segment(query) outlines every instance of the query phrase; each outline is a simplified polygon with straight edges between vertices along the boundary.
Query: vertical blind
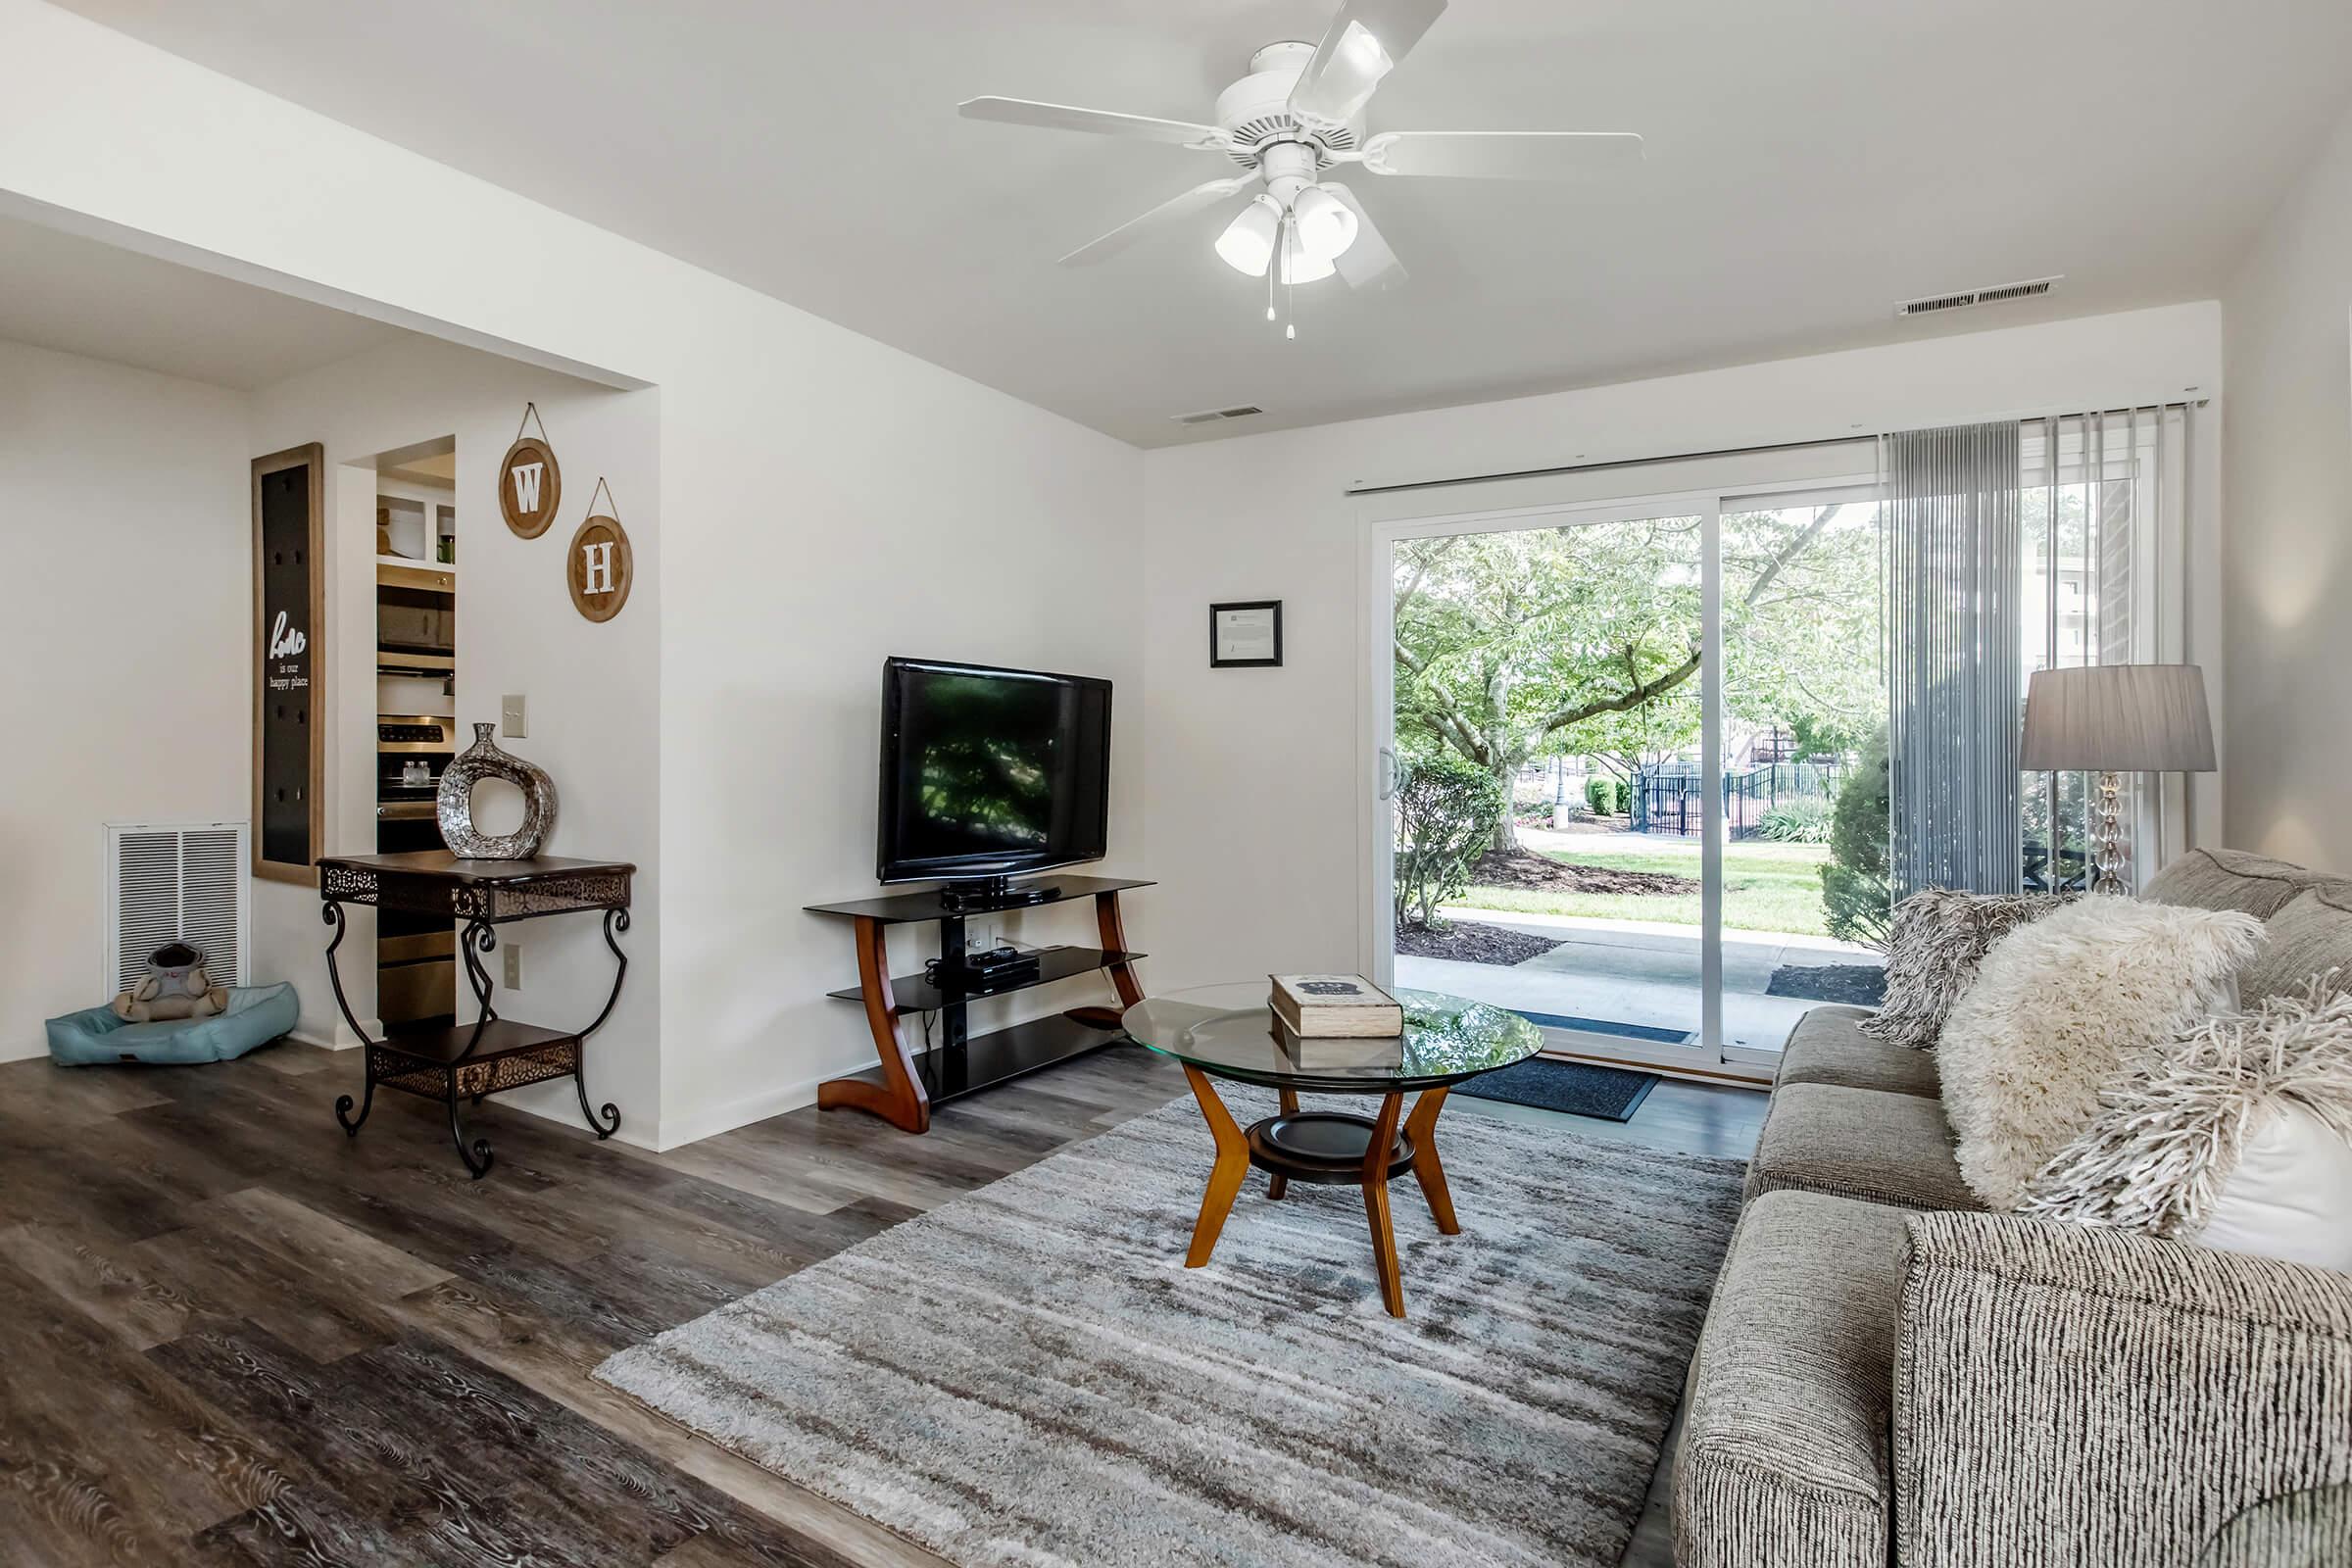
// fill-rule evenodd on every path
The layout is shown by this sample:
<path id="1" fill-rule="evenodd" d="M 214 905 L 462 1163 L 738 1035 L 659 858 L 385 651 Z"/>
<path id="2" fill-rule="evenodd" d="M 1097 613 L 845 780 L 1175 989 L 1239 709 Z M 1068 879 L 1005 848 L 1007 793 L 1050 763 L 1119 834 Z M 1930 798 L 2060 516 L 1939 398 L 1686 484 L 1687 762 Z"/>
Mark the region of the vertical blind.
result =
<path id="1" fill-rule="evenodd" d="M 2026 670 L 2098 664 L 2187 662 L 2194 657 L 2186 638 L 2186 547 L 2193 497 L 2197 406 L 2184 403 L 2026 420 L 2021 430 L 2021 494 L 2026 519 L 2021 578 L 2027 586 Z M 2043 773 L 2026 779 L 2024 800 L 2029 879 L 2039 885 L 2064 886 L 2078 879 L 2092 838 L 2093 790 L 2084 773 Z M 2145 877 L 2186 843 L 2190 778 L 2168 793 L 2166 779 L 2126 775 L 2126 816 L 2137 847 L 2132 873 Z"/>
<path id="2" fill-rule="evenodd" d="M 2015 892 L 2022 876 L 2019 754 L 2022 633 L 2020 431 L 2014 420 L 1902 432 L 1886 437 L 1883 454 L 1889 718 L 1890 879 L 1896 899 L 1929 887 Z"/>
<path id="3" fill-rule="evenodd" d="M 1886 655 L 1889 674 L 1890 878 L 1897 899 L 1925 887 L 2067 889 L 2083 885 L 2095 802 L 2086 774 L 2018 774 L 2017 745 L 2026 678 L 2037 668 L 2188 661 L 2185 560 L 2194 494 L 2195 405 L 2171 405 L 1906 432 L 1883 437 L 1880 456 L 1886 593 Z M 2167 796 L 2163 780 L 2127 780 L 2127 808 L 2143 875 L 2186 842 L 2188 784 Z"/>

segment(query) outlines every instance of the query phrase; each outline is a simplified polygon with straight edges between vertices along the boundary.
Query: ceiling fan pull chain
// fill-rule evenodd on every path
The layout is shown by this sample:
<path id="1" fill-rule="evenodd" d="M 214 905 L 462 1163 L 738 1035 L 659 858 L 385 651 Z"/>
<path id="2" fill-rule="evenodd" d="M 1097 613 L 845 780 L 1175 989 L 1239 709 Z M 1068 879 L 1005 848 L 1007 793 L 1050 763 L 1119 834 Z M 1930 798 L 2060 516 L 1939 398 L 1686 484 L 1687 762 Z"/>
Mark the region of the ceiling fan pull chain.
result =
<path id="1" fill-rule="evenodd" d="M 1292 255 L 1297 243 L 1295 216 L 1286 209 L 1283 230 L 1283 243 L 1280 254 L 1280 270 L 1283 281 L 1285 327 L 1286 340 L 1296 340 L 1295 299 L 1293 278 L 1296 270 L 1291 262 Z"/>

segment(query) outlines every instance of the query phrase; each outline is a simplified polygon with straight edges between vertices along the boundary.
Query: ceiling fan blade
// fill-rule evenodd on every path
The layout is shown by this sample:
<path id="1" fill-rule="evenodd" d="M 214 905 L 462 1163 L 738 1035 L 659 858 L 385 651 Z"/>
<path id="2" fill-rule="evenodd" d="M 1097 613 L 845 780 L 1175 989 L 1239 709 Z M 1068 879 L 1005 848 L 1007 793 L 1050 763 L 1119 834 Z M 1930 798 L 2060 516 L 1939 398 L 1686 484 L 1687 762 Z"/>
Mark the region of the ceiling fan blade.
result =
<path id="1" fill-rule="evenodd" d="M 1255 173 L 1206 182 L 1168 200 L 1059 259 L 1059 266 L 1084 266 L 1100 262 L 1129 247 L 1138 240 L 1188 216 L 1208 207 L 1257 182 Z"/>
<path id="2" fill-rule="evenodd" d="M 1388 289 L 1403 282 L 1408 275 L 1357 198 L 1344 185 L 1327 180 L 1321 185 L 1353 212 L 1358 221 L 1354 239 L 1333 264 L 1350 288 L 1357 291 L 1372 292 Z"/>
<path id="3" fill-rule="evenodd" d="M 1292 112 L 1302 119 L 1332 123 L 1348 122 L 1361 110 L 1383 77 L 1403 59 L 1446 8 L 1446 0 L 1347 0 L 1295 86 L 1289 102 Z"/>
<path id="4" fill-rule="evenodd" d="M 1222 144 L 1223 134 L 1216 126 L 1025 100 L 987 96 L 966 100 L 958 106 L 959 115 L 968 119 L 1136 138 L 1191 146 Z"/>
<path id="5" fill-rule="evenodd" d="M 1405 132 L 1379 133 L 1366 141 L 1360 157 L 1364 167 L 1379 174 L 1530 180 L 1561 179 L 1609 172 L 1642 162 L 1642 138 L 1631 133 L 1546 131 L 1484 132 Z"/>

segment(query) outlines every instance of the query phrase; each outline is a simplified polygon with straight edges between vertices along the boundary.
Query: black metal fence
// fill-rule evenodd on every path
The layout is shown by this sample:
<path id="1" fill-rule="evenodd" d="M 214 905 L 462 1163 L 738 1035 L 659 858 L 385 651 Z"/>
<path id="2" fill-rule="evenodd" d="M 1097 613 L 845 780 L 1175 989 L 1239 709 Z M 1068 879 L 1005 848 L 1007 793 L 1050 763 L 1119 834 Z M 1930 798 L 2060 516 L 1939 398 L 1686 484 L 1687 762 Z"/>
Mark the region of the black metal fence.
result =
<path id="1" fill-rule="evenodd" d="M 1761 833 L 1765 814 L 1777 806 L 1811 801 L 1833 804 L 1847 768 L 1843 761 L 1778 762 L 1721 776 L 1724 815 L 1730 840 L 1753 839 Z M 1630 817 L 1633 831 L 1693 837 L 1703 832 L 1704 774 L 1690 764 L 1643 765 L 1632 780 Z"/>

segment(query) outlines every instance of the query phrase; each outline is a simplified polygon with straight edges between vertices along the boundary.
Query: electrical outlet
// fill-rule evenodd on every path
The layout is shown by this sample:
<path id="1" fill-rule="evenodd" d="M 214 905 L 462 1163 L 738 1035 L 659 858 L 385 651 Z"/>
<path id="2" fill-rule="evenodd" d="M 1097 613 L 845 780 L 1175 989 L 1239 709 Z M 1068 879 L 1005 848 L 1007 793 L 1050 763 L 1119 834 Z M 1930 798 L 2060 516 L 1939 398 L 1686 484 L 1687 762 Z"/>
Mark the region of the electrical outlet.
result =
<path id="1" fill-rule="evenodd" d="M 519 990 L 521 986 L 522 963 L 520 944 L 511 942 L 503 947 L 503 986 L 510 990 Z"/>
<path id="2" fill-rule="evenodd" d="M 501 732 L 504 737 L 516 738 L 527 738 L 526 709 L 525 697 L 520 694 L 512 694 L 502 697 L 501 723 Z"/>

